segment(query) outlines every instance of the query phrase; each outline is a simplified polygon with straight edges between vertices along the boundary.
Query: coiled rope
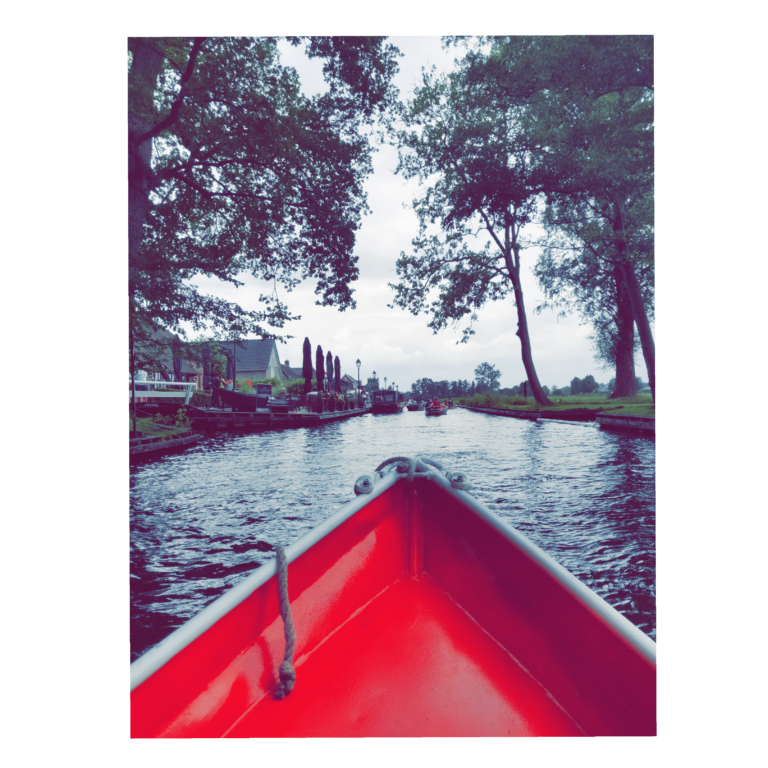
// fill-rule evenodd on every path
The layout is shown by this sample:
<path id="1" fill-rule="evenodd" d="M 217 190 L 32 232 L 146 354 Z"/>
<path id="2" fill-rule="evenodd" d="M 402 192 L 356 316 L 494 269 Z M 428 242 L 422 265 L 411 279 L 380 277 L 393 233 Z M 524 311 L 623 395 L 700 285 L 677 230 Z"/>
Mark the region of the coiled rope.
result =
<path id="1" fill-rule="evenodd" d="M 275 545 L 280 612 L 284 624 L 285 644 L 284 658 L 279 669 L 280 680 L 274 692 L 274 698 L 281 700 L 293 690 L 296 678 L 293 660 L 295 641 L 295 629 L 292 619 L 287 586 L 287 568 L 288 562 L 284 547 L 280 545 Z M 429 466 L 436 468 L 449 480 L 454 488 L 470 488 L 470 483 L 463 474 L 447 472 L 439 462 L 427 458 L 393 457 L 381 463 L 373 472 L 381 477 L 387 472 L 395 471 L 402 474 L 407 473 L 407 482 L 412 482 L 416 473 L 426 473 L 430 471 Z M 358 480 L 358 485 L 363 478 L 368 480 L 365 491 L 356 488 L 356 492 L 369 493 L 373 488 L 374 477 L 365 475 Z"/>
<path id="2" fill-rule="evenodd" d="M 296 676 L 293 664 L 293 658 L 295 642 L 295 629 L 292 619 L 287 586 L 287 569 L 288 561 L 283 545 L 276 545 L 279 602 L 281 615 L 284 624 L 285 644 L 284 658 L 279 669 L 280 681 L 275 690 L 274 695 L 276 699 L 281 700 L 291 692 L 295 684 Z"/>

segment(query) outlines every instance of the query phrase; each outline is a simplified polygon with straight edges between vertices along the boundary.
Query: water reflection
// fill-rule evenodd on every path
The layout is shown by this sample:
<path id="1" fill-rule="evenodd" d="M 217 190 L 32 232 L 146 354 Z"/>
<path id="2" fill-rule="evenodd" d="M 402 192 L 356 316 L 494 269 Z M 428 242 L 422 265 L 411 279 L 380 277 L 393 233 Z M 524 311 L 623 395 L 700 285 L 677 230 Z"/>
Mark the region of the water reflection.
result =
<path id="1" fill-rule="evenodd" d="M 419 412 L 360 417 L 319 427 L 235 435 L 215 434 L 183 453 L 147 461 L 131 468 L 130 489 L 131 555 L 131 630 L 132 660 L 272 556 L 275 542 L 291 543 L 354 497 L 353 481 L 393 455 L 426 456 L 470 475 L 475 496 L 526 535 L 650 635 L 655 638 L 655 460 L 653 439 L 603 432 L 590 424 L 536 423 L 453 410 L 446 417 L 430 418 Z"/>

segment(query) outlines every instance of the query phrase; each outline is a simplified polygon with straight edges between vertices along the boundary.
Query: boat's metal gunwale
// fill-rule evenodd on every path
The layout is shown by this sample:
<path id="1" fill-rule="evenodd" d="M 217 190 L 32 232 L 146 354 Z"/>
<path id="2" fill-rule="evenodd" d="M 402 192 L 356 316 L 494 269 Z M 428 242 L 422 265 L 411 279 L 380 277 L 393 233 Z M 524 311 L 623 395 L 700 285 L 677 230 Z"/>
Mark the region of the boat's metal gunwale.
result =
<path id="1" fill-rule="evenodd" d="M 429 470 L 428 479 L 439 484 L 492 526 L 513 544 L 524 551 L 590 609 L 600 616 L 603 620 L 637 649 L 649 661 L 656 663 L 656 643 L 616 609 L 525 536 L 465 491 L 453 488 L 450 482 L 439 473 Z"/>
<path id="2" fill-rule="evenodd" d="M 417 472 L 415 476 L 437 483 L 490 525 L 515 546 L 524 552 L 576 597 L 637 649 L 649 661 L 656 663 L 656 643 L 624 616 L 525 536 L 465 491 L 453 488 L 449 480 L 439 472 L 429 468 L 427 473 Z M 274 558 L 233 587 L 131 664 L 131 691 L 135 688 L 276 574 L 276 563 Z M 293 561 L 396 482 L 407 482 L 406 476 L 395 471 L 378 473 L 374 490 L 351 501 L 285 549 L 289 563 Z"/>
<path id="3" fill-rule="evenodd" d="M 276 560 L 272 559 L 214 601 L 131 664 L 131 691 L 140 685 L 178 653 L 191 643 L 276 574 Z M 285 549 L 288 562 L 292 562 L 393 484 L 398 476 L 394 471 L 377 478 L 373 492 L 362 495 L 351 501 Z"/>

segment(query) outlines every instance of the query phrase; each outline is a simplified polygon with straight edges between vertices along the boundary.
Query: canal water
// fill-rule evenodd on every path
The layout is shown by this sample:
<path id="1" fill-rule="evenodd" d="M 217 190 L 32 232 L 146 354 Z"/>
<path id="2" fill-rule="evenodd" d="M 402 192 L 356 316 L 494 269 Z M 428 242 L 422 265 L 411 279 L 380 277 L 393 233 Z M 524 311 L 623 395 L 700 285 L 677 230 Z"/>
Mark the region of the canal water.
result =
<path id="1" fill-rule="evenodd" d="M 290 544 L 355 497 L 353 487 L 358 476 L 372 472 L 384 459 L 399 456 L 434 458 L 447 469 L 466 472 L 473 483 L 472 494 L 544 550 L 655 640 L 656 634 L 655 601 L 655 444 L 652 438 L 602 431 L 594 425 L 548 421 L 530 422 L 455 409 L 441 417 L 426 417 L 423 411 L 386 415 L 367 415 L 320 426 L 241 434 L 214 433 L 183 453 L 143 461 L 130 469 L 131 661 L 139 656 L 241 579 L 274 557 L 275 543 Z"/>

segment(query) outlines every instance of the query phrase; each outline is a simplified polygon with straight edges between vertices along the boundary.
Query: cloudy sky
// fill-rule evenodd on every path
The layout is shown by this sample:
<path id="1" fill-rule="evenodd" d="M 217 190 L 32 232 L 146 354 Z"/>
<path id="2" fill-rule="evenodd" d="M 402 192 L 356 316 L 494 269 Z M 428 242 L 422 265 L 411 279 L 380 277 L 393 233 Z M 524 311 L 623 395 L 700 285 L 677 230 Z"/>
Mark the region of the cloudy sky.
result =
<path id="1" fill-rule="evenodd" d="M 412 239 L 418 232 L 418 222 L 409 204 L 419 193 L 418 184 L 395 175 L 397 151 L 384 145 L 374 156 L 374 172 L 366 184 L 370 214 L 364 217 L 356 245 L 361 278 L 354 284 L 357 310 L 343 312 L 315 305 L 314 284 L 307 282 L 291 293 L 277 291 L 292 311 L 303 319 L 286 325 L 285 332 L 295 337 L 278 345 L 281 360 L 299 368 L 301 363 L 303 339 L 308 336 L 314 350 L 318 344 L 340 358 L 343 372 L 356 377 L 355 359 L 361 359 L 361 377 L 363 381 L 375 370 L 383 382 L 384 377 L 406 391 L 415 380 L 426 377 L 436 380 L 473 379 L 476 366 L 487 361 L 501 371 L 501 386 L 512 386 L 526 379 L 516 332 L 516 311 L 511 298 L 488 305 L 480 312 L 474 335 L 467 344 L 457 344 L 461 332 L 447 329 L 436 335 L 427 327 L 429 317 L 387 307 L 394 295 L 388 284 L 396 280 L 395 263 L 402 251 L 410 252 Z M 522 254 L 523 284 L 534 360 L 541 384 L 563 386 L 576 376 L 594 375 L 598 382 L 607 382 L 615 372 L 599 370 L 587 338 L 591 328 L 580 324 L 576 316 L 558 320 L 554 312 L 532 313 L 542 299 L 531 270 L 538 253 L 533 247 Z M 388 39 L 404 53 L 395 82 L 403 98 L 408 97 L 419 80 L 422 67 L 432 66 L 449 71 L 457 51 L 443 52 L 440 37 L 395 36 Z M 271 286 L 243 275 L 244 286 L 238 289 L 204 277 L 195 281 L 206 292 L 236 301 L 248 309 L 258 309 L 258 295 L 271 291 Z M 321 62 L 307 60 L 302 49 L 282 45 L 282 63 L 296 68 L 308 96 L 325 89 Z M 647 380 L 641 354 L 637 356 L 637 374 Z"/>
<path id="2" fill-rule="evenodd" d="M 125 696 L 127 533 L 128 486 L 125 475 L 124 411 L 112 381 L 124 381 L 127 328 L 127 232 L 125 36 L 131 35 L 200 34 L 377 34 L 395 27 L 417 32 L 483 30 L 504 33 L 652 33 L 656 35 L 657 103 L 657 318 L 665 333 L 657 339 L 661 407 L 657 447 L 659 622 L 666 664 L 659 696 L 661 734 L 657 739 L 610 740 L 519 740 L 513 755 L 544 765 L 594 765 L 598 758 L 644 767 L 672 753 L 691 755 L 694 762 L 747 763 L 761 746 L 753 659 L 762 653 L 760 632 L 744 632 L 744 617 L 754 615 L 765 556 L 761 531 L 764 464 L 763 434 L 752 412 L 734 419 L 731 412 L 764 380 L 764 251 L 759 226 L 764 174 L 760 173 L 764 100 L 759 97 L 765 67 L 759 5 L 692 8 L 683 4 L 551 3 L 474 6 L 415 4 L 339 8 L 327 5 L 163 4 L 139 0 L 128 5 L 14 5 L 4 53 L 9 62 L 5 99 L 17 119 L 6 121 L 6 225 L 4 233 L 5 359 L 10 373 L 45 370 L 27 389 L 42 389 L 64 404 L 64 429 L 43 425 L 18 397 L 10 400 L 5 488 L 7 571 L 15 576 L 6 600 L 26 631 L 14 633 L 8 646 L 17 662 L 7 678 L 14 701 L 32 701 L 29 671 L 48 658 L 51 618 L 59 628 L 56 660 L 67 659 L 86 670 L 77 686 L 48 686 L 57 713 L 40 741 L 34 718 L 16 717 L 10 750 L 51 752 L 37 762 L 52 763 L 67 748 L 94 766 L 108 753 L 118 765 L 161 765 L 157 746 L 127 739 L 129 697 Z M 295 326 L 296 342 L 280 349 L 293 363 L 305 334 L 351 363 L 359 355 L 364 367 L 406 382 L 417 377 L 469 378 L 476 364 L 488 359 L 501 369 L 505 385 L 523 379 L 518 348 L 501 349 L 515 325 L 512 306 L 485 309 L 471 345 L 455 347 L 450 335 L 431 337 L 425 321 L 386 310 L 387 288 L 399 250 L 408 249 L 416 222 L 400 213 L 404 190 L 381 152 L 371 184 L 371 208 L 358 245 L 361 270 L 358 312 L 341 315 L 311 308 L 311 291 L 291 295 L 305 319 Z M 377 740 L 360 760 L 357 739 L 307 743 L 305 764 L 360 765 L 429 764 L 466 765 L 496 749 L 495 760 L 509 762 L 510 746 L 488 740 Z M 541 317 L 531 319 L 535 360 L 542 380 L 550 385 L 595 371 L 584 329 Z M 255 745 L 173 744 L 188 765 L 210 765 L 226 747 L 248 760 L 293 757 L 300 748 L 271 739 Z M 411 39 L 401 64 L 400 87 L 408 89 L 424 60 L 440 61 L 439 45 Z M 710 662 L 712 642 L 699 642 L 708 631 L 720 649 L 738 648 L 719 675 L 700 675 Z M 40 612 L 29 595 L 50 595 L 51 575 L 65 574 L 70 589 Z M 717 729 L 710 729 L 712 696 L 743 705 L 720 709 Z M 66 398 L 71 374 L 94 380 Z M 70 403 L 87 417 L 72 424 Z M 418 368 L 405 356 L 422 353 Z M 83 737 L 83 713 L 92 727 Z M 529 304 L 536 290 L 526 283 Z M 348 340 L 334 337 L 347 328 Z"/>

